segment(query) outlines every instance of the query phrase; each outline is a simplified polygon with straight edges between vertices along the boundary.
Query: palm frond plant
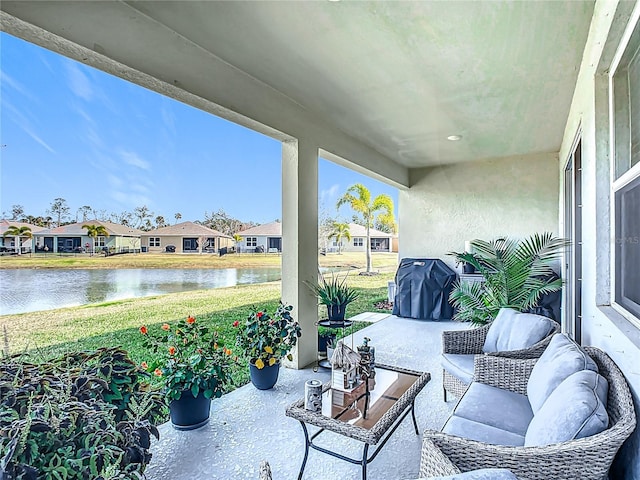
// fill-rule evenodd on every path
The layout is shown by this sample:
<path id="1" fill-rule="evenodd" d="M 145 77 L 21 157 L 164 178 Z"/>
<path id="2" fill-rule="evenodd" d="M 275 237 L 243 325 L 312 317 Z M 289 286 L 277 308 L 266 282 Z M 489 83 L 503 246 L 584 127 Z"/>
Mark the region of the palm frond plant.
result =
<path id="1" fill-rule="evenodd" d="M 469 282 L 457 281 L 450 295 L 451 304 L 456 308 L 454 319 L 480 325 L 488 323 L 494 319 L 501 308 L 508 307 L 521 311 L 527 311 L 536 307 L 543 296 L 561 290 L 563 281 L 555 274 L 553 266 L 569 243 L 566 239 L 554 237 L 549 231 L 541 234 L 537 233 L 524 240 L 501 238 L 491 241 L 473 240 L 472 245 L 474 252 L 450 252 L 456 261 L 470 263 L 484 278 L 484 282 Z"/>

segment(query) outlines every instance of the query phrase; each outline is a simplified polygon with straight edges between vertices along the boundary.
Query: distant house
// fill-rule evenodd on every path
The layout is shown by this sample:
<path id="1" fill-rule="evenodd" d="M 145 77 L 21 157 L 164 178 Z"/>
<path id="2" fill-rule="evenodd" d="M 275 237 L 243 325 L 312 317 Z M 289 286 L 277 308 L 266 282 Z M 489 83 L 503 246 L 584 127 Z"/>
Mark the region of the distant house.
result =
<path id="1" fill-rule="evenodd" d="M 281 222 L 273 222 L 253 227 L 237 233 L 242 237 L 242 241 L 238 243 L 239 252 L 254 252 L 258 251 L 273 252 L 282 252 L 282 226 Z M 349 229 L 352 237 L 350 241 L 342 238 L 342 251 L 353 252 L 364 252 L 366 241 L 366 231 L 365 227 L 354 223 L 349 223 Z M 374 229 L 370 229 L 371 250 L 374 252 L 393 252 L 393 241 L 397 236 Z M 331 238 L 328 243 L 328 252 L 338 252 L 338 242 Z"/>
<path id="2" fill-rule="evenodd" d="M 352 239 L 348 241 L 344 238 L 341 240 L 343 252 L 365 252 L 366 238 L 366 227 L 355 223 L 349 223 L 349 229 Z M 371 252 L 393 252 L 393 242 L 394 234 L 384 232 L 371 228 L 370 232 Z M 337 252 L 339 246 L 337 241 L 333 238 L 329 240 L 329 252 Z"/>
<path id="3" fill-rule="evenodd" d="M 278 253 L 282 252 L 282 223 L 276 221 L 253 227 L 237 233 L 243 239 L 236 245 L 240 252 L 263 252 Z"/>
<path id="4" fill-rule="evenodd" d="M 23 222 L 12 221 L 4 219 L 0 219 L 0 250 L 5 251 L 10 250 L 15 251 L 16 246 L 15 237 L 11 236 L 3 236 L 9 228 L 13 226 L 18 228 L 25 227 L 29 227 L 35 239 L 35 233 L 43 230 L 45 228 Z M 34 243 L 32 239 L 25 237 L 20 237 L 22 253 L 32 251 Z"/>
<path id="5" fill-rule="evenodd" d="M 233 247 L 234 242 L 232 237 L 202 225 L 187 221 L 174 225 L 160 228 L 146 232 L 142 232 L 142 242 L 143 250 L 150 252 L 202 253 L 216 253 L 222 248 L 228 248 Z"/>
<path id="6" fill-rule="evenodd" d="M 90 251 L 94 248 L 99 251 L 106 247 L 111 253 L 134 252 L 139 252 L 141 247 L 140 237 L 143 232 L 134 228 L 105 221 L 93 220 L 66 225 L 48 229 L 44 229 L 33 234 L 36 246 L 36 251 L 42 251 L 66 253 Z M 109 236 L 98 236 L 95 240 L 87 235 L 87 229 L 82 225 L 100 225 L 108 232 Z"/>

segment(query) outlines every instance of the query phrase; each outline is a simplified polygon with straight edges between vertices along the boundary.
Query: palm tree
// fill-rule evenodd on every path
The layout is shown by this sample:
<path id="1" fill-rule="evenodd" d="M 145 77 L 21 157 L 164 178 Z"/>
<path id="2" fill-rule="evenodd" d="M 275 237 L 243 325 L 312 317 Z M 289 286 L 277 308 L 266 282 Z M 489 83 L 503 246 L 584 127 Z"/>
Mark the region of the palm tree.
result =
<path id="1" fill-rule="evenodd" d="M 87 235 L 93 239 L 93 245 L 91 255 L 93 255 L 95 248 L 95 241 L 98 236 L 103 236 L 107 237 L 110 235 L 104 226 L 100 225 L 85 224 L 81 227 L 87 229 Z"/>
<path id="2" fill-rule="evenodd" d="M 338 253 L 341 254 L 342 246 L 342 239 L 344 238 L 348 241 L 352 239 L 348 223 L 333 222 L 331 227 L 332 229 L 328 235 L 328 239 L 335 238 L 336 242 L 338 245 Z"/>
<path id="3" fill-rule="evenodd" d="M 175 213 L 174 216 L 176 223 L 182 218 L 182 217 L 181 213 L 177 212 L 179 213 Z"/>
<path id="4" fill-rule="evenodd" d="M 542 234 L 535 234 L 524 240 L 502 238 L 488 242 L 476 239 L 471 243 L 474 253 L 450 253 L 459 262 L 467 262 L 474 266 L 477 271 L 483 275 L 484 282 L 468 282 L 462 281 L 455 283 L 450 295 L 450 301 L 456 309 L 455 319 L 481 325 L 493 321 L 501 307 L 508 307 L 524 312 L 537 307 L 542 296 L 561 290 L 563 281 L 555 274 L 553 266 L 569 243 L 566 239 L 558 238 L 547 232 Z"/>
<path id="5" fill-rule="evenodd" d="M 237 233 L 233 234 L 233 239 L 235 243 L 235 249 L 236 253 L 239 253 L 238 244 L 238 243 L 242 241 L 242 236 Z"/>
<path id="6" fill-rule="evenodd" d="M 363 221 L 366 228 L 366 269 L 367 273 L 371 272 L 371 251 L 370 230 L 373 226 L 378 213 L 386 219 L 393 217 L 394 202 L 388 194 L 381 194 L 377 196 L 372 200 L 370 191 L 363 184 L 355 184 L 348 188 L 346 193 L 337 201 L 337 209 L 345 204 L 349 204 L 353 210 L 362 215 Z"/>
<path id="7" fill-rule="evenodd" d="M 14 226 L 9 226 L 6 231 L 3 235 L 3 237 L 12 236 L 14 237 L 14 242 L 17 254 L 21 256 L 21 250 L 22 236 L 30 239 L 34 237 L 30 228 L 31 227 L 25 226 L 20 227 Z"/>

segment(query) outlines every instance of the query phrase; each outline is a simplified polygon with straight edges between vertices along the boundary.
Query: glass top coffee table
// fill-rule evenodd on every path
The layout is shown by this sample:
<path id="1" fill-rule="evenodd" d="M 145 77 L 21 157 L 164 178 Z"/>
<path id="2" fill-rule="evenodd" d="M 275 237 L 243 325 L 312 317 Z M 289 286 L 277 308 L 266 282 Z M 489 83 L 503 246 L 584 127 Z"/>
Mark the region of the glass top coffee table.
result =
<path id="1" fill-rule="evenodd" d="M 416 435 L 419 433 L 414 411 L 415 398 L 430 379 L 430 374 L 396 367 L 376 364 L 375 377 L 360 385 L 350 392 L 345 392 L 330 388 L 330 381 L 323 386 L 322 412 L 312 412 L 304 408 L 304 398 L 293 403 L 286 410 L 286 415 L 300 421 L 305 437 L 305 452 L 298 479 L 302 479 L 310 448 L 362 466 L 362 479 L 366 480 L 367 464 L 372 462 L 390 437 L 407 415 L 411 413 Z M 364 442 L 362 458 L 358 459 L 351 458 L 317 445 L 312 441 L 325 431 L 330 431 Z M 310 437 L 307 424 L 321 428 Z M 377 446 L 369 457 L 369 447 L 372 445 Z"/>

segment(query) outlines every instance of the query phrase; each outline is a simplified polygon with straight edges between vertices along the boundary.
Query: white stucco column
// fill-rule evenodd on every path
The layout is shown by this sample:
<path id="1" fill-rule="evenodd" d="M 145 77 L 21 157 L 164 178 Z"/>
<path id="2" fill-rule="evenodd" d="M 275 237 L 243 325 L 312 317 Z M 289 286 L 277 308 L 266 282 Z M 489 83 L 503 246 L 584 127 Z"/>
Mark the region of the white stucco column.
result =
<path id="1" fill-rule="evenodd" d="M 318 147 L 311 142 L 300 140 L 282 142 L 282 216 L 283 237 L 282 254 L 282 300 L 294 306 L 293 315 L 301 325 L 303 334 L 294 352 L 293 362 L 287 362 L 287 366 L 300 369 L 316 361 L 317 349 L 317 298 L 303 282 L 317 280 L 318 254 Z"/>

